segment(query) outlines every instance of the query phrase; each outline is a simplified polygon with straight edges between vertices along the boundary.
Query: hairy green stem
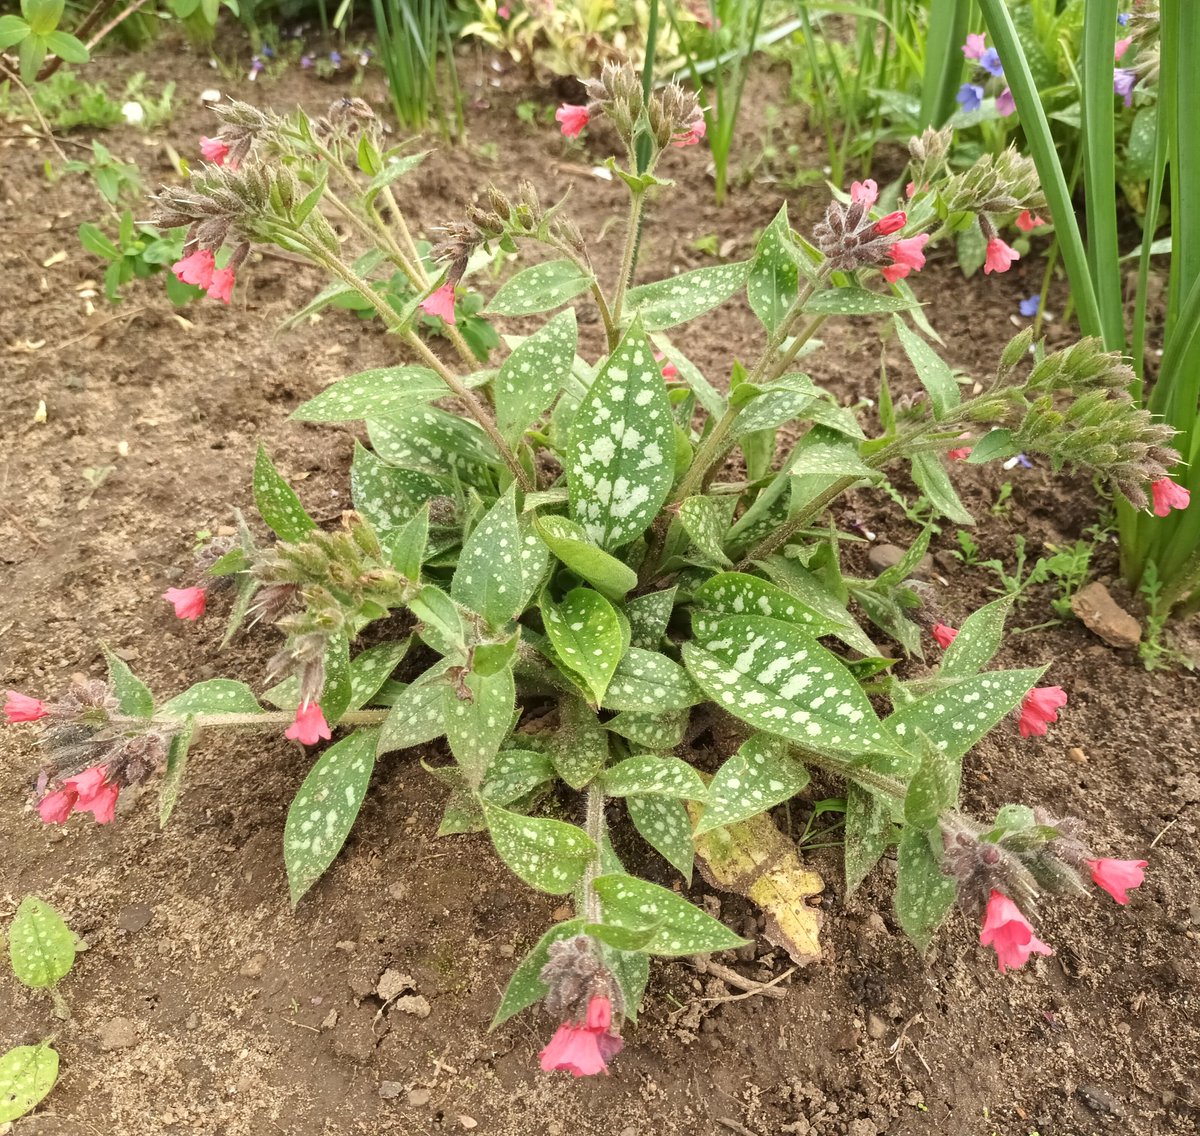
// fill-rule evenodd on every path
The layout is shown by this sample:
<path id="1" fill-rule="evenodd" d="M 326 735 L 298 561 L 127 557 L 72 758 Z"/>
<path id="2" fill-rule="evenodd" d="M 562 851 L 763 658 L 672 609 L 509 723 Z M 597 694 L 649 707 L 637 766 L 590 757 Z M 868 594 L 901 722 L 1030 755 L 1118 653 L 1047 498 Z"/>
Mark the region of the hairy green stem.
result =
<path id="1" fill-rule="evenodd" d="M 596 853 L 586 866 L 582 882 L 584 917 L 591 923 L 599 923 L 602 919 L 599 898 L 596 894 L 593 885 L 595 880 L 601 873 L 601 861 L 603 849 L 605 822 L 604 813 L 605 796 L 599 782 L 593 779 L 587 786 L 586 811 L 586 833 L 596 847 Z"/>
<path id="2" fill-rule="evenodd" d="M 198 728 L 245 728 L 275 729 L 281 724 L 291 723 L 295 716 L 293 711 L 265 711 L 256 713 L 220 713 L 188 715 Z M 370 726 L 381 724 L 390 712 L 386 709 L 346 711 L 333 725 Z M 166 716 L 157 716 L 153 719 L 155 723 L 177 727 L 185 721 L 184 717 Z M 127 719 L 130 724 L 145 725 L 145 719 Z"/>
<path id="3" fill-rule="evenodd" d="M 847 780 L 853 781 L 870 791 L 888 795 L 904 801 L 907 794 L 907 788 L 901 781 L 876 772 L 862 765 L 806 750 L 802 750 L 804 763 L 833 773 Z"/>
<path id="4" fill-rule="evenodd" d="M 646 191 L 631 188 L 630 210 L 620 273 L 612 309 L 612 323 L 619 329 L 625 295 L 632 281 L 640 236 Z"/>

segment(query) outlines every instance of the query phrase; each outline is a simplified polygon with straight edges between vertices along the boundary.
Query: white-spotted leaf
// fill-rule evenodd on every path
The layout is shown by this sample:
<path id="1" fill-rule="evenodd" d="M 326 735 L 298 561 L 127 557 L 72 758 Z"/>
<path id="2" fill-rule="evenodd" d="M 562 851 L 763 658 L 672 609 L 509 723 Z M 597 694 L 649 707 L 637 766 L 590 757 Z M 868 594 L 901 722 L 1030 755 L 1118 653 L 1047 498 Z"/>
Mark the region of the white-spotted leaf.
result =
<path id="1" fill-rule="evenodd" d="M 595 277 L 584 273 L 570 260 L 559 259 L 532 266 L 517 273 L 502 285 L 485 309 L 488 314 L 511 316 L 532 315 L 561 306 L 590 287 Z"/>
<path id="2" fill-rule="evenodd" d="M 808 314 L 832 316 L 861 316 L 882 314 L 908 310 L 918 306 L 915 302 L 886 293 L 876 293 L 855 287 L 840 287 L 818 291 L 806 301 L 803 311 Z"/>
<path id="3" fill-rule="evenodd" d="M 968 676 L 978 673 L 994 656 L 1002 643 L 1005 623 L 1012 606 L 1012 597 L 1005 596 L 979 608 L 964 621 L 955 638 L 943 655 L 940 673 L 947 676 Z"/>
<path id="4" fill-rule="evenodd" d="M 253 492 L 256 506 L 263 520 L 282 541 L 299 542 L 317 526 L 302 506 L 297 495 L 279 473 L 264 447 L 260 444 L 257 453 L 253 477 Z"/>
<path id="5" fill-rule="evenodd" d="M 515 505 L 515 490 L 509 489 L 492 507 L 478 523 L 463 546 L 451 585 L 451 598 L 482 616 L 495 629 L 501 628 L 522 612 L 529 599 L 525 591 L 521 559 L 522 541 Z"/>
<path id="6" fill-rule="evenodd" d="M 160 828 L 165 828 L 181 794 L 189 750 L 196 733 L 196 725 L 193 717 L 187 716 L 179 728 L 172 736 L 168 745 L 165 769 L 159 791 L 159 814 Z"/>
<path id="7" fill-rule="evenodd" d="M 785 202 L 771 223 L 761 234 L 747 277 L 747 295 L 751 307 L 770 335 L 774 334 L 777 328 L 796 300 L 803 254 L 792 239 Z"/>
<path id="8" fill-rule="evenodd" d="M 611 797 L 634 795 L 665 796 L 679 799 L 704 800 L 706 795 L 704 782 L 693 767 L 679 758 L 654 755 L 640 755 L 625 759 L 605 771 L 602 781 L 604 792 Z"/>
<path id="9" fill-rule="evenodd" d="M 935 419 L 942 419 L 961 402 L 961 395 L 952 370 L 937 352 L 922 338 L 909 328 L 906 322 L 896 315 L 893 323 L 900 342 L 915 370 L 919 380 L 929 395 Z"/>
<path id="10" fill-rule="evenodd" d="M 622 631 L 617 614 L 611 603 L 598 592 L 587 588 L 576 588 L 566 594 L 560 604 L 555 604 L 547 597 L 542 600 L 541 609 L 547 635 L 563 663 L 582 678 L 597 704 L 601 701 L 621 657 L 623 646 Z"/>
<path id="11" fill-rule="evenodd" d="M 379 455 L 356 442 L 350 470 L 351 497 L 355 508 L 375 527 L 382 530 L 394 529 L 406 523 L 421 505 L 434 497 L 453 494 L 453 486 L 448 480 L 427 473 L 390 464 Z"/>
<path id="12" fill-rule="evenodd" d="M 353 710 L 361 708 L 371 701 L 403 660 L 411 644 L 411 636 L 401 640 L 382 643 L 359 653 L 350 663 L 351 694 L 347 709 Z"/>
<path id="13" fill-rule="evenodd" d="M 667 889 L 625 874 L 609 874 L 598 877 L 593 885 L 603 907 L 604 922 L 634 929 L 656 927 L 656 933 L 643 949 L 645 953 L 666 956 L 679 956 L 735 949 L 747 945 L 746 941 L 682 897 Z"/>
<path id="14" fill-rule="evenodd" d="M 500 1005 L 488 1029 L 493 1030 L 513 1016 L 542 999 L 548 991 L 546 984 L 541 981 L 540 974 L 549 959 L 549 948 L 555 942 L 581 934 L 585 923 L 584 919 L 574 919 L 551 927 L 518 966 L 507 986 Z"/>
<path id="15" fill-rule="evenodd" d="M 483 432 L 473 421 L 452 415 L 435 407 L 422 407 L 397 412 L 384 419 L 373 418 L 367 421 L 368 436 L 376 453 L 389 464 L 443 477 L 451 468 L 467 479 L 479 477 L 479 467 L 493 464 L 498 460 L 491 443 Z"/>
<path id="16" fill-rule="evenodd" d="M 729 525 L 729 511 L 722 503 L 711 497 L 703 496 L 693 496 L 681 502 L 679 508 L 679 518 L 688 536 L 704 561 L 724 568 L 733 565 L 723 548 Z"/>
<path id="17" fill-rule="evenodd" d="M 933 840 L 941 841 L 940 831 L 931 833 L 914 826 L 905 826 L 901 831 L 899 843 L 899 862 L 895 894 L 895 906 L 901 927 L 922 953 L 927 949 L 934 933 L 945 917 L 954 901 L 956 889 L 953 880 L 942 872 L 939 860 L 932 845 Z"/>
<path id="18" fill-rule="evenodd" d="M 370 369 L 337 381 L 313 398 L 301 404 L 291 415 L 294 420 L 314 422 L 340 422 L 389 417 L 393 411 L 408 410 L 449 395 L 449 390 L 434 372 L 424 367 L 402 366 Z"/>
<path id="19" fill-rule="evenodd" d="M 648 749 L 662 751 L 671 749 L 683 742 L 691 710 L 685 709 L 658 712 L 646 711 L 625 711 L 618 713 L 604 724 L 607 729 Z"/>
<path id="20" fill-rule="evenodd" d="M 718 306 L 740 289 L 745 284 L 749 262 L 736 262 L 697 269 L 665 279 L 630 289 L 626 297 L 627 310 L 636 313 L 643 327 L 650 332 L 665 329 L 691 320 Z"/>
<path id="21" fill-rule="evenodd" d="M 797 625 L 814 637 L 836 634 L 841 623 L 832 619 L 770 582 L 739 572 L 725 572 L 712 577 L 697 589 L 694 596 L 696 604 L 702 611 L 720 615 L 759 615 Z M 710 616 L 697 613 L 692 620 L 697 636 L 705 635 Z"/>
<path id="22" fill-rule="evenodd" d="M 6 1124 L 28 1113 L 47 1096 L 57 1080 L 59 1061 L 58 1053 L 48 1044 L 33 1046 L 17 1046 L 0 1056 L 0 1124 Z"/>
<path id="23" fill-rule="evenodd" d="M 628 795 L 625 799 L 630 819 L 640 834 L 654 848 L 691 883 L 695 849 L 692 837 L 691 822 L 686 808 L 679 799 L 650 795 Z M 658 929 L 647 936 L 649 946 Z"/>
<path id="24" fill-rule="evenodd" d="M 495 804 L 506 805 L 525 795 L 538 786 L 554 778 L 556 772 L 550 755 L 542 752 L 521 750 L 503 750 L 492 761 L 480 790 L 480 795 Z"/>
<path id="25" fill-rule="evenodd" d="M 574 309 L 568 308 L 553 318 L 540 329 L 517 345 L 502 364 L 493 385 L 497 427 L 506 440 L 514 445 L 550 405 L 570 374 L 577 346 L 576 318 Z"/>
<path id="26" fill-rule="evenodd" d="M 484 801 L 484 813 L 490 835 L 497 853 L 513 872 L 535 889 L 555 895 L 565 894 L 571 890 L 596 852 L 595 845 L 579 827 L 556 820 L 523 816 Z"/>
<path id="27" fill-rule="evenodd" d="M 9 931 L 9 952 L 13 971 L 18 980 L 30 988 L 51 988 L 68 974 L 75 960 L 76 937 L 60 914 L 46 902 L 35 896 L 27 896 L 20 903 Z"/>
<path id="28" fill-rule="evenodd" d="M 894 828 L 887 806 L 882 798 L 859 785 L 852 783 L 847 786 L 844 838 L 844 860 L 847 894 L 853 894 L 882 857 L 891 841 Z"/>
<path id="29" fill-rule="evenodd" d="M 263 710 L 248 685 L 240 681 L 222 678 L 201 681 L 166 702 L 160 709 L 160 714 L 180 717 L 197 714 L 246 713 L 259 713 Z"/>
<path id="30" fill-rule="evenodd" d="M 437 676 L 431 671 L 401 691 L 395 700 L 380 730 L 377 753 L 382 754 L 423 744 L 440 736 L 445 732 L 443 707 L 445 680 L 435 681 Z"/>
<path id="31" fill-rule="evenodd" d="M 448 742 L 469 786 L 478 789 L 512 724 L 515 705 L 515 684 L 512 670 L 511 666 L 489 676 L 467 673 L 462 680 L 462 689 L 453 683 L 442 688 L 445 732 Z"/>
<path id="32" fill-rule="evenodd" d="M 648 650 L 656 650 L 661 646 L 673 611 L 677 587 L 673 586 L 664 590 L 645 594 L 630 599 L 622 609 L 629 622 L 631 634 L 631 645 Z"/>
<path id="33" fill-rule="evenodd" d="M 559 702 L 559 727 L 551 739 L 551 757 L 558 775 L 572 788 L 581 789 L 598 774 L 608 760 L 608 736 L 595 711 L 579 698 L 564 695 Z"/>
<path id="34" fill-rule="evenodd" d="M 742 744 L 734 754 L 727 759 L 710 781 L 704 801 L 704 809 L 694 833 L 699 836 L 716 828 L 737 823 L 766 810 L 792 797 L 807 785 L 810 776 L 804 766 L 789 755 L 787 742 L 764 734 L 755 734 Z"/>
<path id="35" fill-rule="evenodd" d="M 631 647 L 619 663 L 602 702 L 605 708 L 615 710 L 660 711 L 685 708 L 703 701 L 703 695 L 680 665 L 658 652 Z"/>

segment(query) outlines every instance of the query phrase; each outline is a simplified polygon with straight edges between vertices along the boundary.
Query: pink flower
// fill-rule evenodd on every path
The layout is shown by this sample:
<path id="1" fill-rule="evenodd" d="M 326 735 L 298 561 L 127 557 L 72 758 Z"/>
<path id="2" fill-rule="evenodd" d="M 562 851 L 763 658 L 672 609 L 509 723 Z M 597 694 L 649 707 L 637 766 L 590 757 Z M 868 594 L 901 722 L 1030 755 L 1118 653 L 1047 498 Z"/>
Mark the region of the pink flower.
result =
<path id="1" fill-rule="evenodd" d="M 679 374 L 678 370 L 674 363 L 668 360 L 662 368 L 661 373 L 664 379 L 670 379 L 677 378 Z M 665 359 L 665 355 L 661 352 L 655 350 L 653 354 L 656 361 L 661 362 Z"/>
<path id="2" fill-rule="evenodd" d="M 564 104 L 559 107 L 554 117 L 561 125 L 563 135 L 572 138 L 577 137 L 588 123 L 590 118 L 589 112 L 586 106 Z"/>
<path id="3" fill-rule="evenodd" d="M 48 712 L 43 702 L 39 700 L 12 690 L 7 690 L 3 711 L 10 724 L 38 721 L 47 716 Z"/>
<path id="4" fill-rule="evenodd" d="M 1065 691 L 1059 686 L 1043 688 L 1035 688 L 1026 695 L 1021 708 L 1019 720 L 1019 731 L 1022 737 L 1046 735 L 1047 724 L 1057 722 L 1057 712 L 1068 700 Z"/>
<path id="5" fill-rule="evenodd" d="M 507 20 L 511 17 L 511 11 L 507 5 L 501 5 L 497 10 L 498 19 Z"/>
<path id="6" fill-rule="evenodd" d="M 590 998 L 586 1023 L 579 1025 L 568 1022 L 561 1024 L 546 1047 L 540 1053 L 540 1067 L 547 1072 L 558 1070 L 570 1072 L 575 1077 L 591 1075 L 607 1071 L 607 1062 L 621 1050 L 624 1042 L 618 1035 L 611 1033 L 611 1005 L 608 998 L 602 996 Z"/>
<path id="7" fill-rule="evenodd" d="M 952 460 L 963 461 L 968 458 L 972 451 L 972 447 L 958 447 L 947 451 L 947 457 Z"/>
<path id="8" fill-rule="evenodd" d="M 987 242 L 984 270 L 985 274 L 996 272 L 1002 273 L 1007 271 L 1012 263 L 1020 258 L 1020 254 L 998 237 L 993 237 Z"/>
<path id="9" fill-rule="evenodd" d="M 1120 61 L 1132 43 L 1132 37 L 1126 37 L 1116 41 L 1115 46 L 1115 60 Z"/>
<path id="10" fill-rule="evenodd" d="M 331 730 L 318 703 L 303 703 L 297 709 L 294 722 L 285 732 L 285 737 L 310 746 L 322 739 L 327 740 L 331 739 Z"/>
<path id="11" fill-rule="evenodd" d="M 929 234 L 920 234 L 913 237 L 896 241 L 889 247 L 888 251 L 894 263 L 882 269 L 882 275 L 890 283 L 907 276 L 912 271 L 918 271 L 924 267 L 926 259 L 922 251 L 929 239 Z"/>
<path id="12" fill-rule="evenodd" d="M 1012 900 L 998 891 L 992 889 L 980 935 L 980 944 L 986 946 L 991 945 L 996 952 L 999 970 L 1003 974 L 1010 968 L 1020 968 L 1035 953 L 1047 956 L 1053 954 L 1052 949 L 1035 936 L 1032 927 Z"/>
<path id="13" fill-rule="evenodd" d="M 428 315 L 440 317 L 447 324 L 454 325 L 456 321 L 455 312 L 455 288 L 453 283 L 447 282 L 423 300 L 420 305 L 421 309 Z"/>
<path id="14" fill-rule="evenodd" d="M 1164 478 L 1151 483 L 1151 490 L 1155 516 L 1166 517 L 1172 509 L 1185 510 L 1190 504 L 1190 491 L 1179 485 L 1169 478 Z"/>
<path id="15" fill-rule="evenodd" d="M 1016 109 L 1014 96 L 1009 88 L 1005 88 L 996 98 L 995 107 L 997 112 L 1001 115 L 1006 117 L 1012 115 Z"/>
<path id="16" fill-rule="evenodd" d="M 962 48 L 962 52 L 965 58 L 973 60 L 979 60 L 983 55 L 986 49 L 986 39 L 984 35 L 980 34 L 968 34 L 965 42 Z"/>
<path id="17" fill-rule="evenodd" d="M 218 166 L 223 166 L 230 150 L 229 146 L 224 140 L 217 138 L 200 137 L 200 150 L 204 159 Z"/>
<path id="18" fill-rule="evenodd" d="M 691 122 L 687 130 L 673 136 L 671 146 L 678 148 L 683 148 L 698 144 L 706 135 L 707 127 L 703 117 L 698 117 Z"/>
<path id="19" fill-rule="evenodd" d="M 877 183 L 872 179 L 868 179 L 862 182 L 856 181 L 852 183 L 850 196 L 853 203 L 863 205 L 869 208 L 877 202 L 879 193 Z"/>
<path id="20" fill-rule="evenodd" d="M 1144 870 L 1149 863 L 1145 860 L 1131 860 L 1097 859 L 1086 861 L 1094 883 L 1109 893 L 1118 904 L 1124 905 L 1128 903 L 1127 889 L 1135 889 L 1144 882 Z"/>
<path id="21" fill-rule="evenodd" d="M 878 235 L 889 235 L 902 229 L 907 222 L 906 212 L 901 211 L 895 211 L 878 220 L 873 228 Z"/>
<path id="22" fill-rule="evenodd" d="M 1015 223 L 1018 229 L 1024 232 L 1029 232 L 1038 227 L 1046 225 L 1048 223 L 1038 215 L 1031 214 L 1029 210 L 1024 210 L 1017 218 Z"/>
<path id="23" fill-rule="evenodd" d="M 235 280 L 235 270 L 231 267 L 214 269 L 211 281 L 207 289 L 206 295 L 210 298 L 219 300 L 226 304 L 230 303 Z"/>
<path id="24" fill-rule="evenodd" d="M 212 251 L 208 249 L 199 249 L 171 265 L 171 270 L 181 282 L 207 289 L 212 284 L 215 268 L 215 259 Z"/>
<path id="25" fill-rule="evenodd" d="M 958 630 L 941 623 L 936 623 L 932 629 L 931 634 L 943 650 L 948 648 L 958 635 Z"/>
<path id="26" fill-rule="evenodd" d="M 120 786 L 106 782 L 107 767 L 98 764 L 62 781 L 62 788 L 43 797 L 38 806 L 39 814 L 45 823 L 63 824 L 72 813 L 92 812 L 97 823 L 104 824 L 113 821 Z"/>
<path id="27" fill-rule="evenodd" d="M 183 620 L 193 621 L 197 620 L 204 614 L 206 605 L 206 589 L 199 587 L 193 587 L 184 589 L 170 588 L 162 594 L 162 598 L 166 600 L 173 605 L 176 616 Z"/>

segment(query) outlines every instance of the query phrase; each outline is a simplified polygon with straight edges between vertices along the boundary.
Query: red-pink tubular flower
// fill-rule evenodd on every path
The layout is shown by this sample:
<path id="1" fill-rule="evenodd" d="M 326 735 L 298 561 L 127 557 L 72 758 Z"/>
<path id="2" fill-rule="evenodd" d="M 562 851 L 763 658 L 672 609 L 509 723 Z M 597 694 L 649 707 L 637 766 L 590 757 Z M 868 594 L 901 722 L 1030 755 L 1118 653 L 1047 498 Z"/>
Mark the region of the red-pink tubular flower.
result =
<path id="1" fill-rule="evenodd" d="M 20 693 L 14 690 L 6 690 L 3 712 L 7 720 L 11 724 L 37 721 L 46 716 L 48 712 L 43 702 L 35 698 Z"/>
<path id="2" fill-rule="evenodd" d="M 455 288 L 453 283 L 447 282 L 423 300 L 420 305 L 421 309 L 428 315 L 440 317 L 447 324 L 454 325 L 456 321 L 455 312 Z"/>
<path id="3" fill-rule="evenodd" d="M 1168 478 L 1164 478 L 1152 483 L 1151 488 L 1154 515 L 1165 518 L 1173 508 L 1181 510 L 1188 508 L 1190 501 L 1190 491 Z"/>
<path id="4" fill-rule="evenodd" d="M 611 1003 L 607 997 L 599 996 L 590 999 L 585 1023 L 579 1024 L 565 1022 L 559 1026 L 551 1040 L 540 1054 L 540 1067 L 547 1072 L 558 1070 L 570 1072 L 575 1077 L 592 1075 L 607 1071 L 607 1062 L 623 1048 L 623 1039 L 609 1032 L 611 1025 Z"/>
<path id="5" fill-rule="evenodd" d="M 206 589 L 199 587 L 193 587 L 184 589 L 168 588 L 161 597 L 173 605 L 175 614 L 180 619 L 191 621 L 197 620 L 204 614 L 206 606 Z"/>
<path id="6" fill-rule="evenodd" d="M 62 788 L 42 798 L 38 805 L 39 814 L 45 823 L 63 824 L 72 813 L 91 812 L 94 816 L 96 823 L 105 824 L 113 820 L 120 787 L 105 781 L 107 767 L 99 764 L 63 780 Z"/>
<path id="7" fill-rule="evenodd" d="M 210 249 L 199 249 L 171 265 L 171 270 L 181 282 L 207 289 L 212 283 L 215 270 L 215 257 Z"/>
<path id="8" fill-rule="evenodd" d="M 328 741 L 331 737 L 331 730 L 318 703 L 305 703 L 297 708 L 294 723 L 284 732 L 286 738 L 298 741 L 306 745 L 312 745 L 323 739 Z"/>
<path id="9" fill-rule="evenodd" d="M 1132 43 L 1132 37 L 1125 37 L 1116 41 L 1114 55 L 1116 61 L 1120 61 Z"/>
<path id="10" fill-rule="evenodd" d="M 698 117 L 691 122 L 688 129 L 672 137 L 671 145 L 676 148 L 683 148 L 695 145 L 706 137 L 707 127 L 703 117 Z"/>
<path id="11" fill-rule="evenodd" d="M 210 298 L 219 300 L 226 304 L 230 303 L 235 280 L 235 270 L 231 267 L 215 269 L 210 283 L 205 294 Z"/>
<path id="12" fill-rule="evenodd" d="M 661 373 L 664 379 L 670 379 L 677 378 L 679 374 L 678 370 L 674 363 L 668 360 L 661 368 Z M 653 354 L 655 361 L 661 363 L 666 358 L 663 353 L 656 350 Z"/>
<path id="13" fill-rule="evenodd" d="M 1144 880 L 1144 869 L 1149 865 L 1146 860 L 1095 859 L 1086 861 L 1094 883 L 1109 893 L 1118 904 L 1124 905 L 1128 903 L 1127 890 L 1139 888 Z"/>
<path id="14" fill-rule="evenodd" d="M 1068 699 L 1064 690 L 1059 686 L 1033 689 L 1027 694 L 1022 704 L 1019 720 L 1019 731 L 1022 737 L 1046 735 L 1048 723 L 1057 722 L 1057 711 L 1066 704 Z"/>
<path id="15" fill-rule="evenodd" d="M 949 647 L 959 633 L 957 629 L 941 623 L 936 623 L 932 629 L 931 633 L 937 643 L 943 650 Z"/>
<path id="16" fill-rule="evenodd" d="M 224 140 L 217 138 L 200 137 L 200 151 L 204 159 L 218 166 L 223 166 L 231 148 Z"/>
<path id="17" fill-rule="evenodd" d="M 994 272 L 1002 273 L 1007 271 L 1012 263 L 1020 258 L 1020 253 L 998 237 L 993 237 L 987 242 L 984 269 L 985 275 Z"/>
<path id="18" fill-rule="evenodd" d="M 992 890 L 988 903 L 980 935 L 980 944 L 993 947 L 996 953 L 999 970 L 1003 974 L 1009 969 L 1023 966 L 1031 954 L 1052 955 L 1052 949 L 1035 936 L 1032 927 L 1012 900 L 998 891 Z"/>
<path id="19" fill-rule="evenodd" d="M 963 461 L 968 458 L 972 451 L 972 447 L 958 447 L 947 451 L 947 457 L 952 460 Z"/>
<path id="20" fill-rule="evenodd" d="M 889 247 L 888 252 L 893 261 L 893 265 L 885 266 L 882 270 L 882 275 L 890 283 L 907 276 L 912 271 L 919 271 L 925 266 L 926 260 L 923 250 L 929 239 L 929 234 L 920 234 L 914 237 L 898 240 Z"/>
<path id="21" fill-rule="evenodd" d="M 869 208 L 877 202 L 879 194 L 878 185 L 872 178 L 861 182 L 857 181 L 852 183 L 850 194 L 852 203 L 861 204 Z"/>
<path id="22" fill-rule="evenodd" d="M 572 138 L 577 137 L 588 124 L 590 117 L 587 107 L 570 104 L 562 104 L 556 112 L 555 118 L 561 125 L 562 135 Z"/>
<path id="23" fill-rule="evenodd" d="M 1015 223 L 1018 229 L 1024 232 L 1029 232 L 1039 227 L 1047 225 L 1047 223 L 1044 219 L 1037 215 L 1033 214 L 1028 210 L 1024 210 L 1017 218 Z"/>
<path id="24" fill-rule="evenodd" d="M 878 235 L 889 235 L 902 229 L 907 222 L 907 214 L 903 211 L 895 211 L 878 220 L 873 228 Z"/>

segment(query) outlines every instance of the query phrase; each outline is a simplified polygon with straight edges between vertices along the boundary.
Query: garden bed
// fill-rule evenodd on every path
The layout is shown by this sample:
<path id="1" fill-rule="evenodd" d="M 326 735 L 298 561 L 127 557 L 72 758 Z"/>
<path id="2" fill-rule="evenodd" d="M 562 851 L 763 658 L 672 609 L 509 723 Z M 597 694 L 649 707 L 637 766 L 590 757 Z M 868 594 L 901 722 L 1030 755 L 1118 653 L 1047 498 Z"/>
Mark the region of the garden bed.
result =
<path id="1" fill-rule="evenodd" d="M 485 834 L 434 840 L 445 792 L 409 751 L 384 757 L 344 854 L 292 912 L 280 853 L 284 814 L 311 761 L 282 737 L 215 738 L 192 756 L 186 789 L 169 827 L 160 832 L 153 797 L 124 792 L 116 824 L 43 827 L 28 804 L 38 757 L 18 731 L 7 731 L 0 806 L 5 911 L 28 892 L 50 899 L 91 946 L 64 987 L 73 1017 L 57 1027 L 63 1077 L 38 1115 L 15 1124 L 17 1133 L 434 1133 L 811 1133 L 867 1136 L 1195 1132 L 1200 1114 L 1195 880 L 1197 679 L 1184 672 L 1154 672 L 1071 623 L 1008 638 L 999 663 L 1053 662 L 1047 680 L 1066 688 L 1070 702 L 1046 737 L 1024 740 L 1003 724 L 966 759 L 965 805 L 984 815 L 1012 799 L 1083 817 L 1102 851 L 1150 859 L 1147 881 L 1125 909 L 1103 901 L 1045 906 L 1039 931 L 1058 953 L 1002 979 L 964 918 L 953 916 L 922 963 L 890 915 L 889 860 L 850 902 L 842 902 L 839 849 L 817 848 L 808 860 L 824 876 L 825 960 L 785 979 L 786 998 L 746 997 L 684 961 L 655 964 L 646 1009 L 609 1076 L 579 1082 L 540 1073 L 535 1058 L 554 1024 L 531 1013 L 486 1033 L 504 983 L 557 907 L 499 868 Z M 156 278 L 131 287 L 123 304 L 85 317 L 83 293 L 101 269 L 77 244 L 76 227 L 99 212 L 90 186 L 43 176 L 52 150 L 8 127 L 0 146 L 0 343 L 5 380 L 0 498 L 0 660 L 7 686 L 52 695 L 75 673 L 102 674 L 104 640 L 163 695 L 211 675 L 261 676 L 274 645 L 268 636 L 244 637 L 218 655 L 214 620 L 181 624 L 158 596 L 187 569 L 197 532 L 229 525 L 231 506 L 248 507 L 255 440 L 262 439 L 315 518 L 332 521 L 350 506 L 346 483 L 353 431 L 287 422 L 288 412 L 341 374 L 393 361 L 380 326 L 337 311 L 288 333 L 273 330 L 322 286 L 315 270 L 270 256 L 243 269 L 231 307 L 208 302 L 174 312 Z M 546 202 L 571 189 L 571 212 L 591 244 L 624 192 L 591 172 L 610 150 L 568 148 L 554 128 L 518 121 L 518 102 L 557 100 L 493 72 L 486 60 L 465 68 L 472 145 L 432 156 L 401 188 L 404 207 L 428 229 L 455 218 L 489 179 L 506 188 L 529 175 Z M 793 226 L 808 232 L 828 201 L 821 186 L 790 192 L 756 181 L 716 209 L 698 150 L 678 151 L 664 170 L 679 186 L 650 216 L 646 261 L 681 270 L 713 262 L 692 243 L 709 233 L 734 258 L 788 198 Z M 343 91 L 290 71 L 279 82 L 220 82 L 204 61 L 177 44 L 154 60 L 102 60 L 92 73 L 115 79 L 137 68 L 178 82 L 176 120 L 158 137 L 116 131 L 104 141 L 154 179 L 174 178 L 166 145 L 187 156 L 214 123 L 198 102 L 205 86 L 286 111 L 297 99 L 316 112 Z M 1032 552 L 1081 538 L 1098 513 L 1092 485 L 1043 468 L 1013 469 L 1010 505 L 993 515 L 999 484 L 991 472 L 962 467 L 956 478 L 984 555 L 1012 561 L 1014 536 L 1024 534 Z M 988 375 L 1042 266 L 1024 262 L 1005 277 L 963 279 L 953 264 L 932 262 L 914 284 L 957 369 Z M 881 347 L 867 322 L 833 328 L 808 369 L 850 404 L 876 395 Z M 743 337 L 750 357 L 761 333 L 742 299 L 676 333 L 689 356 L 712 374 Z M 935 539 L 935 589 L 948 623 L 991 599 L 992 574 L 953 561 L 954 526 Z M 882 494 L 858 491 L 836 517 L 906 547 L 918 532 Z M 7 982 L 0 987 L 5 1043 L 43 1037 L 48 1004 Z M 791 964 L 760 939 L 757 951 L 723 960 L 747 977 L 768 982 Z M 676 875 L 618 830 L 618 850 L 668 886 Z M 757 76 L 742 116 L 748 149 L 773 78 Z M 711 893 L 728 924 L 745 930 L 755 913 L 742 899 Z M 895 394 L 918 388 L 894 343 L 885 350 Z M 389 968 L 408 978 L 409 999 L 384 1006 L 379 978 Z M 1044 589 L 1017 610 L 1016 627 L 1052 618 Z M 581 350 L 593 357 L 603 348 L 599 323 L 581 326 Z M 804 108 L 783 106 L 783 128 L 802 137 Z M 1098 548 L 1100 578 L 1115 573 L 1115 547 Z M 786 819 L 801 832 L 807 811 L 794 803 Z M 834 794 L 817 779 L 807 798 Z"/>

